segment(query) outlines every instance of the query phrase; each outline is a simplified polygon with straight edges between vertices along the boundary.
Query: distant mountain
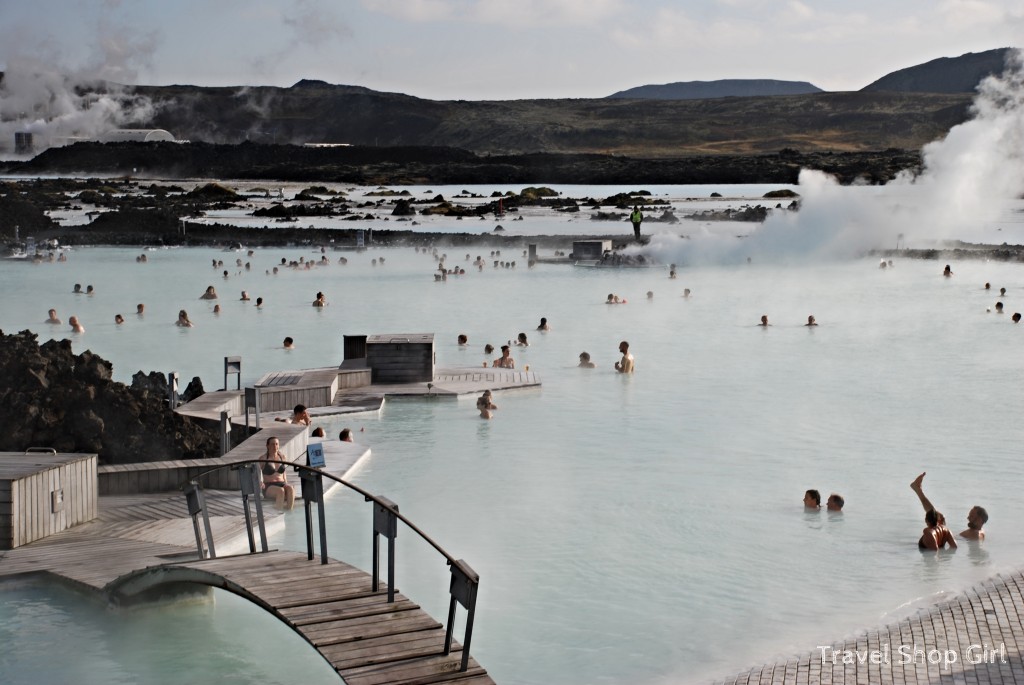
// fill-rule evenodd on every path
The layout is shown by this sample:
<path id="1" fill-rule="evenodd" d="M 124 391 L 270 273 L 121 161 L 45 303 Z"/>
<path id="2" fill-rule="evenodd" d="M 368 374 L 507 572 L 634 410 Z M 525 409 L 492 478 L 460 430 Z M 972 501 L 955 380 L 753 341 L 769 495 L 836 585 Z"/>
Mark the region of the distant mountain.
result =
<path id="1" fill-rule="evenodd" d="M 819 88 L 807 82 L 784 81 L 769 79 L 722 79 L 724 80 L 679 82 L 659 85 L 644 85 L 612 94 L 606 99 L 651 99 L 674 100 L 707 99 L 730 97 L 755 97 L 781 95 L 799 95 L 824 92 Z"/>
<path id="2" fill-rule="evenodd" d="M 979 82 L 986 77 L 994 73 L 1001 74 L 1005 68 L 1007 55 L 1012 48 L 1001 48 L 978 53 L 967 53 L 958 57 L 940 58 L 915 66 L 892 72 L 863 88 L 861 92 L 882 91 L 905 92 L 950 93 L 967 93 L 974 92 Z"/>

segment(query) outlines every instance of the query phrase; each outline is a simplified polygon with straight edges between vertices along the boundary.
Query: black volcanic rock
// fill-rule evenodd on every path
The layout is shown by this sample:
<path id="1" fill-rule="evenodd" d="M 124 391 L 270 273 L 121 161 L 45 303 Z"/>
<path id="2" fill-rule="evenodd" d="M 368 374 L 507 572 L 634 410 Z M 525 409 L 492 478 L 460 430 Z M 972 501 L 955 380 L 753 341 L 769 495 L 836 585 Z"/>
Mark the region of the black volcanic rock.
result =
<path id="1" fill-rule="evenodd" d="M 974 92 L 981 80 L 992 74 L 1000 74 L 1005 70 L 1007 57 L 1012 48 L 1001 48 L 977 53 L 969 53 L 953 58 L 943 57 L 918 65 L 893 72 L 864 87 L 860 92 L 885 91 L 943 93 Z"/>
<path id="2" fill-rule="evenodd" d="M 825 92 L 809 82 L 786 81 L 769 79 L 722 79 L 724 80 L 678 82 L 656 85 L 644 85 L 617 92 L 607 97 L 609 99 L 653 99 L 676 100 L 719 98 L 730 97 L 757 97 L 783 95 L 796 95 Z"/>
<path id="3" fill-rule="evenodd" d="M 48 446 L 62 452 L 98 453 L 103 464 L 127 463 L 218 456 L 219 441 L 213 432 L 206 430 L 169 410 L 164 403 L 159 383 L 151 373 L 149 377 L 137 373 L 132 388 L 111 380 L 111 364 L 88 350 L 75 356 L 68 340 L 50 341 L 38 346 L 36 335 L 29 330 L 7 336 L 0 330 L 0 376 L 5 380 L 0 386 L 0 450 L 23 451 L 30 446 Z"/>

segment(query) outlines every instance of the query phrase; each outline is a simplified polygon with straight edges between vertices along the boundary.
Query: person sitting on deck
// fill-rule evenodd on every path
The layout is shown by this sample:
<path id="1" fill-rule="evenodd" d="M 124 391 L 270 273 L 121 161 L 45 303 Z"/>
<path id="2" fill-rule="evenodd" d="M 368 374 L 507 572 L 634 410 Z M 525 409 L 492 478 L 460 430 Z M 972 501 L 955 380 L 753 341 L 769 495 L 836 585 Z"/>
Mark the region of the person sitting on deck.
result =
<path id="1" fill-rule="evenodd" d="M 501 345 L 501 357 L 493 361 L 492 367 L 498 368 L 515 369 L 515 364 L 514 360 L 510 355 L 510 345 Z"/>
<path id="2" fill-rule="evenodd" d="M 275 499 L 275 508 L 293 510 L 295 495 L 294 487 L 287 483 L 286 463 L 279 450 L 279 438 L 270 436 L 267 441 L 267 451 L 260 460 L 264 462 L 261 468 L 263 496 Z"/>
<path id="3" fill-rule="evenodd" d="M 968 528 L 960 533 L 958 536 L 966 539 L 983 541 L 986 537 L 983 528 L 989 517 L 986 510 L 982 507 L 975 505 L 969 512 L 967 518 Z M 932 504 L 923 492 L 923 479 L 927 473 L 922 473 L 911 483 L 911 487 L 917 495 L 927 513 L 934 512 L 941 521 L 936 525 L 940 525 L 948 532 L 945 528 L 945 520 L 941 513 L 936 512 Z M 951 548 L 957 547 L 950 534 Z M 921 542 L 927 542 L 924 535 Z M 928 549 L 938 549 L 935 547 L 928 547 Z"/>

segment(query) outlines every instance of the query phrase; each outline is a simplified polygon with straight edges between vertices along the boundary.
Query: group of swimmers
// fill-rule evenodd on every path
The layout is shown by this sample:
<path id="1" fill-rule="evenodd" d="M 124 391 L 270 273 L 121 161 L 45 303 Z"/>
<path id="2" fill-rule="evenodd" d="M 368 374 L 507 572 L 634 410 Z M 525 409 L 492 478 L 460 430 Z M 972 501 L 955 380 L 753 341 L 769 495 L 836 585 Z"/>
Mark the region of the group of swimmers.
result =
<path id="1" fill-rule="evenodd" d="M 984 526 L 989 518 L 987 511 L 982 507 L 977 505 L 971 508 L 967 516 L 967 528 L 954 537 L 947 526 L 945 517 L 933 505 L 923 492 L 923 479 L 927 473 L 921 473 L 910 485 L 925 511 L 925 527 L 918 541 L 918 549 L 936 551 L 944 548 L 957 549 L 956 537 L 968 540 L 983 541 L 985 537 Z M 821 497 L 818 490 L 810 489 L 805 492 L 803 503 L 806 510 L 819 510 L 821 506 Z M 834 513 L 841 513 L 845 504 L 844 497 L 834 493 L 829 496 L 826 506 L 827 511 Z"/>
<path id="2" fill-rule="evenodd" d="M 761 327 L 767 327 L 771 326 L 768 319 L 768 315 L 762 315 L 760 321 L 757 325 Z M 807 321 L 804 325 L 806 327 L 812 327 L 818 325 L 814 316 L 809 314 Z"/>

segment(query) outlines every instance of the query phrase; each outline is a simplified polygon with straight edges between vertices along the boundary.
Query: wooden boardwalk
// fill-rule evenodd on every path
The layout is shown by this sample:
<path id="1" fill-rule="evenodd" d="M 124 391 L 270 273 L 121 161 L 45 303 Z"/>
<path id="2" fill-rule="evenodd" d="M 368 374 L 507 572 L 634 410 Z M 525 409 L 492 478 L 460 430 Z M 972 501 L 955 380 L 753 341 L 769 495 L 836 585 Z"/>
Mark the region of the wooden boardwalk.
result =
<path id="1" fill-rule="evenodd" d="M 319 556 L 310 561 L 305 553 L 282 551 L 224 556 L 248 550 L 241 496 L 237 491 L 203 491 L 219 558 L 199 560 L 195 545 L 195 534 L 185 498 L 180 492 L 99 497 L 96 519 L 11 550 L 0 550 L 0 579 L 29 574 L 43 574 L 116 604 L 168 583 L 185 583 L 226 589 L 257 604 L 295 630 L 329 662 L 349 685 L 419 685 L 454 682 L 464 685 L 486 685 L 494 682 L 474 659 L 469 658 L 467 671 L 461 673 L 462 647 L 453 640 L 451 653 L 442 655 L 446 628 L 398 591 L 390 603 L 385 582 L 374 593 L 370 574 L 335 559 L 321 565 Z M 351 443 L 327 444 L 329 471 L 345 471 L 367 451 Z M 284 514 L 266 505 L 264 511 L 268 533 L 284 525 Z M 296 430 L 294 426 L 279 425 L 282 430 Z"/>
<path id="2" fill-rule="evenodd" d="M 459 671 L 462 659 L 461 648 L 454 640 L 450 654 L 444 656 L 445 627 L 421 610 L 419 606 L 396 591 L 394 602 L 387 602 L 387 588 L 383 583 L 373 592 L 370 575 L 345 563 L 333 560 L 324 566 L 316 556 L 311 562 L 304 553 L 276 551 L 271 552 L 167 564 L 132 572 L 113 581 L 104 589 L 117 601 L 167 583 L 190 582 L 222 588 L 250 600 L 282 620 L 311 644 L 350 685 L 367 685 L 458 682 L 462 685 L 494 683 L 483 668 L 470 656 L 467 672 Z"/>

